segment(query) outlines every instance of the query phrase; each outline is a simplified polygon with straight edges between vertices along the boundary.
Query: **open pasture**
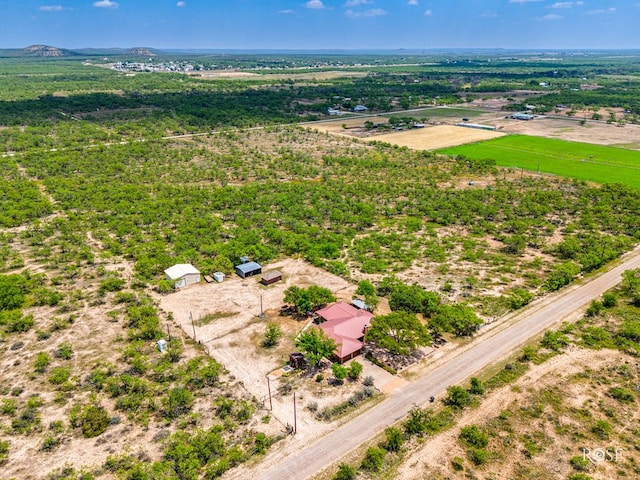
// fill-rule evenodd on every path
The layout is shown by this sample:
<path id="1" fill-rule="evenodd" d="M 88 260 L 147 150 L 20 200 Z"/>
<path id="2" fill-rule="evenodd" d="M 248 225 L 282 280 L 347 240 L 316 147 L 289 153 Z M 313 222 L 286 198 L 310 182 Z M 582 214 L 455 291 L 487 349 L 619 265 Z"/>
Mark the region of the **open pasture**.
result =
<path id="1" fill-rule="evenodd" d="M 640 152 L 613 147 L 537 137 L 512 135 L 482 142 L 443 149 L 438 152 L 449 155 L 464 155 L 473 159 L 493 158 L 499 166 L 522 168 L 528 170 L 544 172 L 599 183 L 621 183 L 640 189 Z"/>
<path id="2" fill-rule="evenodd" d="M 485 130 L 447 125 L 440 125 L 421 129 L 413 129 L 405 131 L 396 131 L 386 134 L 367 138 L 366 140 L 371 141 L 375 140 L 419 150 L 433 150 L 496 138 L 503 136 L 503 134 L 495 131 Z"/>

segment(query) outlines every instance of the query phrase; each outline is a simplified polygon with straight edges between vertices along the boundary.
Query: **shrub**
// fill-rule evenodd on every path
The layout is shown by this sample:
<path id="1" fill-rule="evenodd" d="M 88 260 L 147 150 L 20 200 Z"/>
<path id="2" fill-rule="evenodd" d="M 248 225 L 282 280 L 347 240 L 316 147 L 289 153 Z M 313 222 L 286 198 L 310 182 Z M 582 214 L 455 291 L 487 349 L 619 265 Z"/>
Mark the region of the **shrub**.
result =
<path id="1" fill-rule="evenodd" d="M 481 381 L 476 377 L 472 377 L 471 380 L 471 386 L 469 390 L 470 393 L 476 395 L 482 395 L 484 392 L 484 386 L 483 386 Z"/>
<path id="2" fill-rule="evenodd" d="M 462 471 L 464 468 L 464 459 L 458 456 L 454 456 L 452 460 L 451 461 L 452 467 L 454 471 Z"/>
<path id="3" fill-rule="evenodd" d="M 603 305 L 600 301 L 596 300 L 592 300 L 589 306 L 586 311 L 585 315 L 588 317 L 594 317 L 600 314 L 601 310 L 602 312 Z"/>
<path id="4" fill-rule="evenodd" d="M 559 351 L 563 348 L 569 344 L 569 340 L 567 336 L 561 332 L 555 331 L 546 331 L 540 345 L 555 351 Z"/>
<path id="5" fill-rule="evenodd" d="M 609 395 L 613 398 L 621 402 L 630 403 L 635 401 L 635 397 L 633 392 L 623 387 L 614 387 L 609 390 Z"/>
<path id="6" fill-rule="evenodd" d="M 475 448 L 469 451 L 469 456 L 471 461 L 476 465 L 482 465 L 487 462 L 490 456 L 489 452 L 483 449 Z"/>
<path id="7" fill-rule="evenodd" d="M 374 378 L 371 376 L 366 376 L 363 381 L 363 385 L 367 386 L 368 387 L 373 387 L 374 383 Z"/>
<path id="8" fill-rule="evenodd" d="M 446 404 L 456 408 L 464 408 L 468 406 L 472 403 L 472 395 L 463 388 L 459 386 L 451 386 L 447 388 L 447 397 L 445 400 Z"/>
<path id="9" fill-rule="evenodd" d="M 58 347 L 55 353 L 55 356 L 62 359 L 67 360 L 71 359 L 73 356 L 73 350 L 72 345 L 68 342 L 62 342 Z"/>
<path id="10" fill-rule="evenodd" d="M 348 372 L 347 368 L 342 365 L 338 363 L 333 363 L 332 366 L 332 372 L 335 379 L 338 384 L 341 384 L 346 376 Z"/>
<path id="11" fill-rule="evenodd" d="M 365 456 L 361 464 L 361 469 L 368 471 L 373 472 L 379 471 L 384 463 L 386 453 L 384 449 L 377 447 L 369 447 L 366 452 Z"/>
<path id="12" fill-rule="evenodd" d="M 402 433 L 398 428 L 392 427 L 388 427 L 385 431 L 386 440 L 384 444 L 385 449 L 391 452 L 398 452 L 402 447 L 404 440 Z"/>
<path id="13" fill-rule="evenodd" d="M 586 471 L 589 467 L 589 460 L 584 457 L 584 455 L 576 455 L 570 459 L 570 463 L 572 467 L 576 470 L 581 471 Z"/>
<path id="14" fill-rule="evenodd" d="M 612 429 L 610 423 L 604 420 L 598 420 L 594 426 L 591 429 L 592 432 L 601 438 L 608 439 Z"/>
<path id="15" fill-rule="evenodd" d="M 47 435 L 44 440 L 42 444 L 41 449 L 44 451 L 51 451 L 55 449 L 60 443 L 60 439 L 57 437 L 53 435 Z"/>
<path id="16" fill-rule="evenodd" d="M 1 465 L 6 461 L 8 457 L 9 447 L 9 442 L 7 441 L 0 440 L 0 465 Z"/>
<path id="17" fill-rule="evenodd" d="M 5 414 L 3 415 L 13 416 L 15 415 L 17 406 L 16 405 L 16 401 L 12 399 L 3 399 L 1 404 L 0 405 L 0 413 Z"/>
<path id="18" fill-rule="evenodd" d="M 174 419 L 185 413 L 188 413 L 191 409 L 193 405 L 193 395 L 187 390 L 181 387 L 177 387 L 170 390 L 166 397 L 164 397 L 162 401 L 164 409 L 164 415 L 170 419 Z"/>
<path id="19" fill-rule="evenodd" d="M 61 385 L 68 381 L 70 377 L 71 371 L 70 367 L 56 367 L 53 368 L 49 377 L 49 382 L 55 385 Z"/>
<path id="20" fill-rule="evenodd" d="M 105 408 L 98 405 L 88 405 L 83 408 L 79 418 L 79 420 L 83 435 L 86 438 L 93 438 L 103 433 L 108 427 L 110 422 L 109 417 Z"/>
<path id="21" fill-rule="evenodd" d="M 324 375 L 319 373 L 319 374 L 316 375 L 315 380 L 318 383 L 322 382 L 324 379 Z"/>
<path id="22" fill-rule="evenodd" d="M 612 292 L 608 292 L 603 295 L 602 300 L 602 304 L 604 308 L 612 308 L 616 306 L 617 302 L 617 295 Z"/>
<path id="23" fill-rule="evenodd" d="M 461 430 L 460 437 L 462 442 L 466 445 L 471 447 L 482 448 L 486 447 L 488 443 L 488 435 L 475 425 L 464 426 Z"/>
<path id="24" fill-rule="evenodd" d="M 356 477 L 356 469 L 352 466 L 345 463 L 341 463 L 338 467 L 337 471 L 332 480 L 354 480 Z"/>
<path id="25" fill-rule="evenodd" d="M 282 331 L 280 326 L 273 322 L 269 322 L 266 326 L 264 335 L 264 339 L 262 343 L 263 347 L 268 348 L 273 347 L 277 345 L 282 335 Z"/>
<path id="26" fill-rule="evenodd" d="M 44 373 L 44 372 L 49 365 L 51 361 L 50 356 L 45 352 L 39 352 L 36 357 L 35 363 L 34 364 L 36 372 L 40 373 Z"/>
<path id="27" fill-rule="evenodd" d="M 351 365 L 349 366 L 348 373 L 348 377 L 352 380 L 357 380 L 360 376 L 363 370 L 363 365 L 356 361 L 352 361 Z"/>

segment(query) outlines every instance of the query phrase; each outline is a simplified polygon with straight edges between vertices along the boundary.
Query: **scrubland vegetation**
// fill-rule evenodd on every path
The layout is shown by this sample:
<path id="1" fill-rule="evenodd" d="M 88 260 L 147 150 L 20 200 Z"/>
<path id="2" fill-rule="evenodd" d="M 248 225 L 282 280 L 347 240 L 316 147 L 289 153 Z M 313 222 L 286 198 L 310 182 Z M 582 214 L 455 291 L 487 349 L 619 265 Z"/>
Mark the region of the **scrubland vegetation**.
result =
<path id="1" fill-rule="evenodd" d="M 164 269 L 176 263 L 194 263 L 203 273 L 230 272 L 242 254 L 262 262 L 293 255 L 362 285 L 361 294 L 372 305 L 385 296 L 393 313 L 374 324 L 369 339 L 400 355 L 430 342 L 431 335 L 471 336 L 476 327 L 603 266 L 632 248 L 639 240 L 640 193 L 622 184 L 593 185 L 578 181 L 503 171 L 489 155 L 453 157 L 334 137 L 289 124 L 320 117 L 339 95 L 343 109 L 357 101 L 377 110 L 473 100 L 477 96 L 538 84 L 550 75 L 545 61 L 503 65 L 499 73 L 478 59 L 434 67 L 387 65 L 362 78 L 299 83 L 279 80 L 211 81 L 174 74 L 129 76 L 69 60 L 0 64 L 0 267 L 0 462 L 8 478 L 217 478 L 230 469 L 266 452 L 282 432 L 232 377 L 179 329 L 169 314 L 159 310 L 154 298 L 173 289 L 161 276 Z M 446 404 L 436 411 L 417 407 L 404 424 L 386 431 L 384 441 L 367 451 L 361 464 L 340 466 L 341 478 L 384 475 L 387 458 L 396 466 L 407 444 L 452 426 L 459 414 L 499 386 L 518 377 L 532 363 L 573 345 L 638 352 L 636 273 L 629 274 L 615 300 L 603 298 L 580 323 L 551 333 L 497 376 L 468 387 L 451 387 Z M 614 407 L 638 401 L 632 385 L 638 373 L 612 369 L 607 399 L 591 416 L 567 408 L 562 392 L 550 387 L 550 402 L 577 422 L 571 438 L 609 438 L 627 446 L 637 432 L 616 433 L 623 415 Z M 466 454 L 454 460 L 452 469 L 486 468 L 507 458 L 498 438 L 504 426 L 478 425 L 467 428 L 461 438 Z M 628 67 L 600 59 L 591 64 L 573 63 L 581 76 Z M 511 445 L 524 445 L 532 458 L 548 444 L 548 438 L 515 438 Z M 86 462 L 64 464 L 57 453 L 81 451 Z M 353 404 L 374 395 L 366 381 Z M 273 326 L 263 348 L 279 343 L 279 334 Z M 389 320 L 407 326 L 389 336 Z M 167 353 L 160 354 L 155 341 L 168 338 Z M 335 370 L 336 380 L 360 372 Z M 589 373 L 585 381 L 604 382 L 602 377 Z M 186 138 L 169 137 L 191 132 L 204 135 Z M 29 473 L 33 460 L 43 471 Z M 314 298 L 301 298 L 301 311 Z M 470 178 L 483 180 L 482 186 L 468 184 Z M 565 71 L 567 89 L 575 83 Z M 620 466 L 632 476 L 634 465 Z M 544 417 L 534 408 L 531 419 Z M 595 101 L 609 100 L 603 91 Z M 475 73 L 456 74 L 462 67 Z"/>

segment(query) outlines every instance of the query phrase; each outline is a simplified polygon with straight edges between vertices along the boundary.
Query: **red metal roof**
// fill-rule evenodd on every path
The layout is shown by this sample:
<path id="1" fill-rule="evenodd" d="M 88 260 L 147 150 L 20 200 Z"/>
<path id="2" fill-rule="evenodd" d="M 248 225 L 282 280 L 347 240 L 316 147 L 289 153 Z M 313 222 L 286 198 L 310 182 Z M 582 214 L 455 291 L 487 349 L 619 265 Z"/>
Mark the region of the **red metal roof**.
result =
<path id="1" fill-rule="evenodd" d="M 365 310 L 358 309 L 344 302 L 337 303 L 321 309 L 316 312 L 325 322 L 318 326 L 326 333 L 328 337 L 333 339 L 338 346 L 336 353 L 338 357 L 342 359 L 359 350 L 363 347 L 363 343 L 360 339 L 364 336 L 365 328 L 370 324 L 373 314 Z"/>

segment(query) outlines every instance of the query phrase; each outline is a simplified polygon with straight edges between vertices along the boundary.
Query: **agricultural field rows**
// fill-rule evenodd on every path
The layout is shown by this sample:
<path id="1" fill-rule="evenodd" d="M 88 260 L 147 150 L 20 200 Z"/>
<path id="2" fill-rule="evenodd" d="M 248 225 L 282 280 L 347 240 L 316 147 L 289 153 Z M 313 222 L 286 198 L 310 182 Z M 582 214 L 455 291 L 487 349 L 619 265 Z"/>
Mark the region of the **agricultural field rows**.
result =
<path id="1" fill-rule="evenodd" d="M 531 171 L 536 171 L 598 183 L 620 183 L 635 188 L 640 188 L 640 152 L 619 148 L 530 136 L 510 135 L 501 138 L 439 150 L 440 154 L 466 156 L 477 160 L 486 158 L 495 160 L 497 165 L 514 168 L 521 168 Z"/>

